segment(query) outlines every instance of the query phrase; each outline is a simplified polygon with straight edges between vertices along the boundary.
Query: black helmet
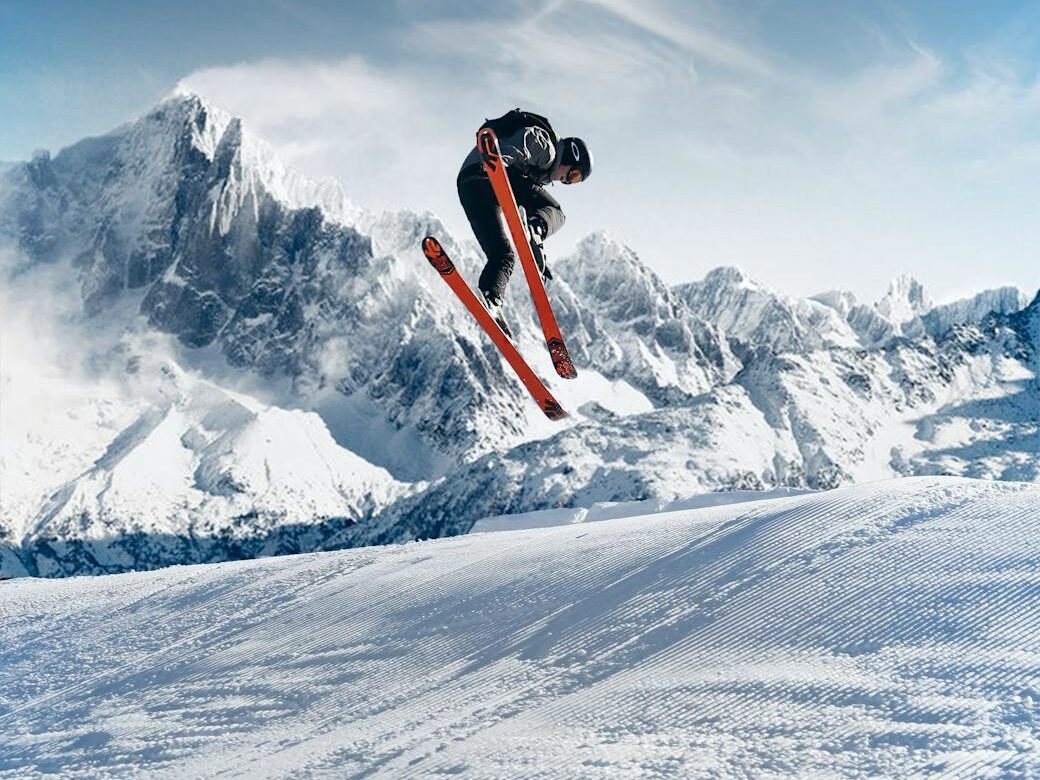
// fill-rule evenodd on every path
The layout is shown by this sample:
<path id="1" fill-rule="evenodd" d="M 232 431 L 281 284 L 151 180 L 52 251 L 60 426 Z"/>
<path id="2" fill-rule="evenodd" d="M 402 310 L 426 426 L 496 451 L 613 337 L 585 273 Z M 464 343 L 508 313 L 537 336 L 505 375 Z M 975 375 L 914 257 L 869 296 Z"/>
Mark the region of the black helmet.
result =
<path id="1" fill-rule="evenodd" d="M 562 151 L 560 163 L 575 168 L 582 174 L 582 181 L 587 180 L 591 173 L 593 161 L 592 156 L 583 140 L 575 137 L 567 137 L 560 141 Z"/>

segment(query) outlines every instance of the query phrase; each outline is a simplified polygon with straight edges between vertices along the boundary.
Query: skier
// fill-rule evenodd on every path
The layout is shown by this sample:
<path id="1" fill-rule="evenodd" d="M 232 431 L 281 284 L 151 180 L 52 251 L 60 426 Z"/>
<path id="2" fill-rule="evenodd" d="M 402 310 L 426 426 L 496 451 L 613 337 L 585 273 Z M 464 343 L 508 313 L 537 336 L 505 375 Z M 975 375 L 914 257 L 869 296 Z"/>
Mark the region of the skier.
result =
<path id="1" fill-rule="evenodd" d="M 515 108 L 503 116 L 484 124 L 494 130 L 522 220 L 526 225 L 533 255 L 544 280 L 553 278 L 545 260 L 543 245 L 546 239 L 562 227 L 565 217 L 558 201 L 545 191 L 545 185 L 558 181 L 567 185 L 584 181 L 591 173 L 592 157 L 584 141 L 576 137 L 558 138 L 546 118 Z M 457 187 L 461 204 L 487 260 L 478 282 L 479 291 L 487 308 L 507 336 L 513 337 L 502 312 L 505 289 L 517 259 L 502 222 L 501 210 L 477 149 L 475 147 L 465 159 L 457 177 Z"/>

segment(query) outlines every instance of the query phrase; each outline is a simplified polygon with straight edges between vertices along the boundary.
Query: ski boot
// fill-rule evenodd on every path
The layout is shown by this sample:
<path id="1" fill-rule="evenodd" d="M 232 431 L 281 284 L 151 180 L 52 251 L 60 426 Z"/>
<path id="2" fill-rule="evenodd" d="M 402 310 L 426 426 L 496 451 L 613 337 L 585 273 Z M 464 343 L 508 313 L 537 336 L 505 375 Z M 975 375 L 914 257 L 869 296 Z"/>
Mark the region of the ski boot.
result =
<path id="1" fill-rule="evenodd" d="M 524 208 L 519 206 L 518 210 L 521 222 L 525 226 L 533 257 L 544 282 L 552 279 L 553 277 L 547 265 L 544 249 L 544 242 L 548 232 L 548 227 L 543 219 L 537 214 L 528 219 Z"/>
<path id="2" fill-rule="evenodd" d="M 480 290 L 480 298 L 489 313 L 502 330 L 505 335 L 511 340 L 513 339 L 513 334 L 504 315 L 502 298 L 490 291 Z"/>

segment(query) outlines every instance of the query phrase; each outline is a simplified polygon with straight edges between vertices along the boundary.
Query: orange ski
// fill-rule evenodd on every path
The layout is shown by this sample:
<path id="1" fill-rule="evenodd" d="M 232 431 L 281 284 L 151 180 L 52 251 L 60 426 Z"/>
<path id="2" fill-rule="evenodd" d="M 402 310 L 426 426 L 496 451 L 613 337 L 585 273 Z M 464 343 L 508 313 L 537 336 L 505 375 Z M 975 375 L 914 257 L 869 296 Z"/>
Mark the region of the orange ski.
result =
<path id="1" fill-rule="evenodd" d="M 551 420 L 560 420 L 568 415 L 531 368 L 512 342 L 505 334 L 457 271 L 453 263 L 436 238 L 429 236 L 422 241 L 423 251 L 428 260 L 488 334 L 547 417 Z"/>
<path id="2" fill-rule="evenodd" d="M 483 127 L 477 134 L 477 146 L 500 207 L 503 212 L 524 271 L 554 367 L 561 377 L 571 379 L 578 375 L 572 362 L 547 296 L 542 278 L 531 250 L 527 233 L 520 221 L 518 206 L 503 163 L 497 139 L 493 130 Z"/>

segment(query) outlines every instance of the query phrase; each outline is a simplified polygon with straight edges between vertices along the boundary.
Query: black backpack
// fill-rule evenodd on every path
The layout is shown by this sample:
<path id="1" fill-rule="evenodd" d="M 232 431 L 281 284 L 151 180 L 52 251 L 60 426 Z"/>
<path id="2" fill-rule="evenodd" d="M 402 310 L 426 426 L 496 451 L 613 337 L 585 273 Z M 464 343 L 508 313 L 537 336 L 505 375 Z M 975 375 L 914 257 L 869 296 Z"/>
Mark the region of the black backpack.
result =
<path id="1" fill-rule="evenodd" d="M 541 115 L 515 108 L 500 117 L 493 119 L 487 119 L 480 129 L 489 128 L 494 131 L 497 138 L 501 140 L 511 135 L 525 127 L 538 127 L 547 131 L 554 147 L 558 144 L 559 139 L 548 120 Z"/>

